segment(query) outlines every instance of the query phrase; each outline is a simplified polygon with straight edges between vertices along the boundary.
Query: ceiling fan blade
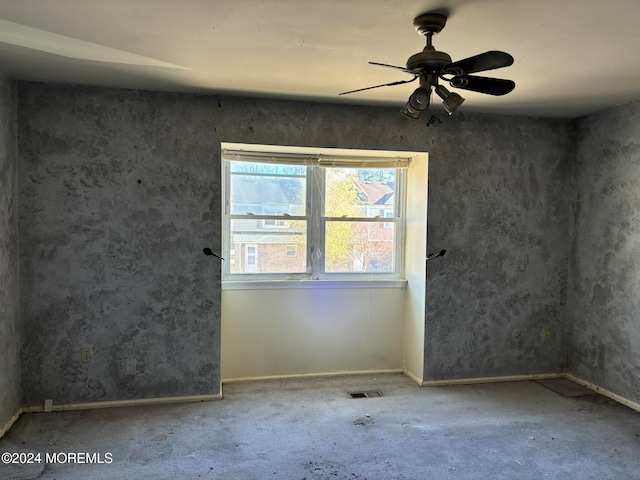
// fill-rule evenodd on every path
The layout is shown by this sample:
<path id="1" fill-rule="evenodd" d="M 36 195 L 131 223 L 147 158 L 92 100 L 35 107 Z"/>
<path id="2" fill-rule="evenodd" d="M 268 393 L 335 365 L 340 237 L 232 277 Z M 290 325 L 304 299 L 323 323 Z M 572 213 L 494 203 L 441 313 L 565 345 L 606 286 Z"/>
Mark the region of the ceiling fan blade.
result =
<path id="1" fill-rule="evenodd" d="M 466 75 L 472 73 L 490 70 L 509 66 L 513 64 L 514 60 L 510 54 L 499 51 L 490 51 L 452 63 L 443 67 L 441 74 L 450 74 L 456 76 Z"/>
<path id="2" fill-rule="evenodd" d="M 463 89 L 491 95 L 499 96 L 504 95 L 512 91 L 515 87 L 515 82 L 509 80 L 485 77 L 466 75 L 461 76 L 455 76 L 450 81 L 450 85 L 455 88 Z"/>
<path id="3" fill-rule="evenodd" d="M 339 95 L 344 95 L 362 91 L 367 90 L 373 89 L 381 87 L 390 86 L 412 82 L 417 79 L 419 75 L 415 75 L 412 79 L 408 80 L 398 81 L 390 83 L 384 84 L 368 87 L 363 88 L 350 91 L 339 93 Z"/>
<path id="4" fill-rule="evenodd" d="M 367 62 L 372 65 L 387 67 L 402 71 L 409 74 L 416 75 L 416 72 L 413 71 L 404 67 L 397 66 L 386 64 L 374 62 Z"/>

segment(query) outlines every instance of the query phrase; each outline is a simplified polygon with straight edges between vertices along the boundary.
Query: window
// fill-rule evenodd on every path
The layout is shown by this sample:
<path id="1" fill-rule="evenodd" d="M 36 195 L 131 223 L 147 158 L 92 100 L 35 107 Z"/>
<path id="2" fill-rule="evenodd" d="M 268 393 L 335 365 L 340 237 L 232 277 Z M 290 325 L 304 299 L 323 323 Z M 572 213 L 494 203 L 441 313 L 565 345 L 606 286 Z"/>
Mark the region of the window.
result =
<path id="1" fill-rule="evenodd" d="M 282 151 L 250 150 L 260 146 L 231 144 L 236 148 L 223 148 L 224 194 L 224 223 L 223 252 L 230 261 L 224 262 L 223 280 L 253 281 L 262 280 L 398 279 L 402 277 L 402 243 L 404 236 L 404 170 L 408 165 L 408 159 L 384 156 L 381 152 L 371 158 L 353 154 L 330 157 L 325 154 L 314 154 L 311 149 L 301 149 L 302 153 L 288 151 L 293 147 L 281 147 Z M 237 259 L 238 251 L 245 258 Z"/>
<path id="2" fill-rule="evenodd" d="M 245 266 L 251 271 L 253 271 L 257 265 L 257 246 L 253 245 L 246 245 Z"/>

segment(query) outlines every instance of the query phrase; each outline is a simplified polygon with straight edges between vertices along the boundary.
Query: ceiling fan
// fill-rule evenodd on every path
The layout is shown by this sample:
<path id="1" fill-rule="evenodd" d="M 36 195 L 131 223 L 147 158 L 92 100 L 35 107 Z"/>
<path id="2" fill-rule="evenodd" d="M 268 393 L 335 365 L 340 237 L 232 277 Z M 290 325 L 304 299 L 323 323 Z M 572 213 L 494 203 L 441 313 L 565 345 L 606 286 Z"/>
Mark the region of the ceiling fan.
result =
<path id="1" fill-rule="evenodd" d="M 414 76 L 413 78 L 344 92 L 338 95 L 344 95 L 376 88 L 407 83 L 420 79 L 420 87 L 415 90 L 401 111 L 404 116 L 413 119 L 418 119 L 421 113 L 429 108 L 432 90 L 442 99 L 444 108 L 450 115 L 464 102 L 464 98 L 455 92 L 451 92 L 444 86 L 439 84 L 439 79 L 448 82 L 452 87 L 498 96 L 507 94 L 515 88 L 515 82 L 503 79 L 469 75 L 475 73 L 509 66 L 513 64 L 514 58 L 507 53 L 499 51 L 489 51 L 478 55 L 454 62 L 447 53 L 435 50 L 432 44 L 432 36 L 442 31 L 446 24 L 447 16 L 437 13 L 426 13 L 415 18 L 413 24 L 417 31 L 426 37 L 426 45 L 423 51 L 411 56 L 404 67 L 374 62 L 368 62 L 373 65 L 392 68 Z"/>

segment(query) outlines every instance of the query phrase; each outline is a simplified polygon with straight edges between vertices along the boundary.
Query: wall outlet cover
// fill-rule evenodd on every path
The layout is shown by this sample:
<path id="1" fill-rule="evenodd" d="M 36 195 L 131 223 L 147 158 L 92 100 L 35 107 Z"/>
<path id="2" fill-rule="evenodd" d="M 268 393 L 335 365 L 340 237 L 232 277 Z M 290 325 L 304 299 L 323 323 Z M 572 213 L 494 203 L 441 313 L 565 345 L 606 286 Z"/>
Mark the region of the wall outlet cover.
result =
<path id="1" fill-rule="evenodd" d="M 81 348 L 81 361 L 84 362 L 90 362 L 92 359 L 92 348 L 88 346 L 85 346 Z"/>

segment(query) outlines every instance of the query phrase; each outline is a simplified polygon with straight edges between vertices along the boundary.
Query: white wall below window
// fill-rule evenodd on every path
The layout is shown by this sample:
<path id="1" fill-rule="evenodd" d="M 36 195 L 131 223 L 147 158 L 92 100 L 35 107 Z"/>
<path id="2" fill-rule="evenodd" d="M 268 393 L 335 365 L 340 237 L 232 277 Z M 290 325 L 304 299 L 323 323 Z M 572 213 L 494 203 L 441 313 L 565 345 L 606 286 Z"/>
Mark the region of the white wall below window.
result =
<path id="1" fill-rule="evenodd" d="M 303 375 L 317 375 L 392 370 L 403 371 L 419 383 L 422 382 L 424 362 L 424 338 L 425 326 L 427 181 L 428 157 L 426 153 L 403 152 L 412 156 L 412 164 L 407 171 L 405 238 L 403 244 L 404 251 L 405 273 L 408 283 L 406 287 L 375 285 L 344 286 L 333 284 L 296 287 L 292 285 L 288 288 L 235 288 L 230 284 L 222 290 L 221 381 Z"/>
<path id="2" fill-rule="evenodd" d="M 388 370 L 403 370 L 403 332 L 406 288 L 316 288 L 245 290 L 222 290 L 222 332 L 221 381 L 278 376 Z"/>

